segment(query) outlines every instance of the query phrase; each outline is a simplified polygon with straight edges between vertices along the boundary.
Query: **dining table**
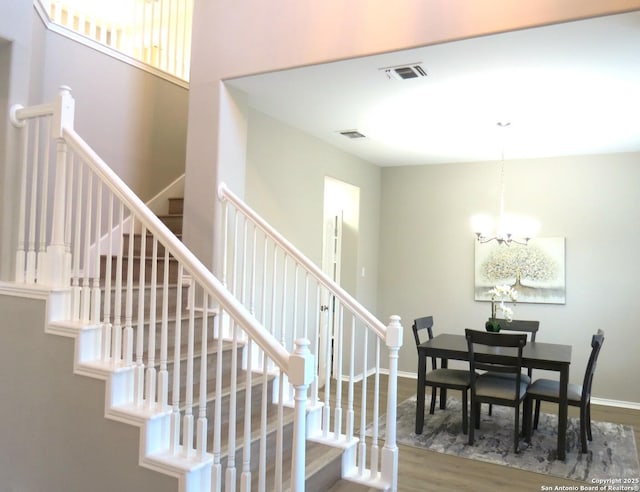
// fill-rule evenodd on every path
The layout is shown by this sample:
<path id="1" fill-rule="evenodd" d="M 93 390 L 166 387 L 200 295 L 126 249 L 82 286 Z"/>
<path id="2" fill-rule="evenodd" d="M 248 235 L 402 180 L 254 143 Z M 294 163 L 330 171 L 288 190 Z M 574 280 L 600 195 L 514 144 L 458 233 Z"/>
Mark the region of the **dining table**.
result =
<path id="1" fill-rule="evenodd" d="M 572 349 L 571 345 L 529 341 L 525 346 L 522 353 L 522 367 L 559 372 L 560 393 L 558 411 L 557 450 L 557 459 L 564 461 L 566 457 L 566 437 L 568 414 L 568 402 L 567 393 Z M 448 367 L 448 360 L 470 361 L 467 341 L 465 335 L 457 334 L 442 333 L 418 345 L 418 370 L 416 420 L 415 432 L 420 435 L 423 431 L 425 402 L 425 380 L 428 356 L 442 359 L 442 367 Z M 506 360 L 515 356 L 517 348 L 495 348 L 485 347 L 483 351 L 504 356 Z M 446 390 L 441 390 L 439 407 L 443 408 L 446 401 Z"/>

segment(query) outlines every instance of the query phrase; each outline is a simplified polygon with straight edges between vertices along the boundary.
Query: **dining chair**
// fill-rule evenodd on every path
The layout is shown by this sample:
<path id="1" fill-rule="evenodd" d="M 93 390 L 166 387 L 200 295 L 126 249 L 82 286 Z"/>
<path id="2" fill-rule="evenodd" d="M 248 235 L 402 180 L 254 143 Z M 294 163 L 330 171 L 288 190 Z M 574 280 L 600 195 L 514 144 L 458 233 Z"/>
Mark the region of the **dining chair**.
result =
<path id="1" fill-rule="evenodd" d="M 522 381 L 522 351 L 527 342 L 527 334 L 510 334 L 496 333 L 466 329 L 465 334 L 469 351 L 471 390 L 471 417 L 472 421 L 469 427 L 469 445 L 474 443 L 474 428 L 480 429 L 480 407 L 482 403 L 486 403 L 510 407 L 514 408 L 514 452 L 518 452 L 520 430 L 520 407 L 527 394 L 528 383 Z M 523 423 L 528 423 L 527 407 L 523 406 L 525 413 L 523 417 Z M 503 354 L 514 348 L 507 358 Z M 509 375 L 511 377 L 501 377 L 494 374 Z M 528 425 L 523 425 L 524 429 L 528 430 Z M 487 372 L 477 374 L 479 370 Z"/>
<path id="2" fill-rule="evenodd" d="M 468 370 L 464 369 L 451 369 L 446 367 L 438 366 L 436 358 L 432 356 L 431 360 L 432 362 L 430 370 L 426 368 L 425 381 L 425 386 L 429 386 L 431 390 L 430 414 L 434 414 L 436 398 L 437 388 L 444 389 L 458 390 L 462 392 L 462 426 L 464 435 L 468 433 L 467 425 L 468 419 L 468 391 L 470 387 L 470 375 Z M 423 342 L 433 338 L 433 316 L 425 316 L 414 320 L 412 328 L 417 348 Z M 445 400 L 441 397 L 441 403 L 440 408 L 444 409 L 446 404 Z"/>
<path id="3" fill-rule="evenodd" d="M 500 331 L 502 332 L 506 331 L 524 333 L 529 334 L 529 342 L 536 342 L 536 335 L 539 329 L 540 322 L 532 320 L 513 320 L 509 321 L 505 319 L 496 318 L 496 320 L 500 322 Z M 532 380 L 532 368 L 528 368 L 527 374 L 522 376 L 522 381 L 530 384 Z M 513 377 L 513 374 L 495 373 L 492 376 L 501 377 Z M 489 405 L 489 415 L 492 415 L 492 405 Z"/>
<path id="4" fill-rule="evenodd" d="M 580 427 L 581 453 L 587 453 L 587 440 L 592 441 L 590 402 L 592 385 L 598 358 L 604 339 L 604 332 L 600 328 L 596 334 L 592 335 L 590 356 L 586 368 L 582 385 L 569 383 L 567 391 L 568 397 L 568 405 L 580 408 Z M 559 403 L 559 382 L 555 380 L 543 379 L 538 379 L 528 388 L 527 403 L 530 415 L 534 399 L 536 403 L 532 427 L 537 430 L 540 411 L 540 401 Z M 528 437 L 533 433 L 530 429 Z"/>

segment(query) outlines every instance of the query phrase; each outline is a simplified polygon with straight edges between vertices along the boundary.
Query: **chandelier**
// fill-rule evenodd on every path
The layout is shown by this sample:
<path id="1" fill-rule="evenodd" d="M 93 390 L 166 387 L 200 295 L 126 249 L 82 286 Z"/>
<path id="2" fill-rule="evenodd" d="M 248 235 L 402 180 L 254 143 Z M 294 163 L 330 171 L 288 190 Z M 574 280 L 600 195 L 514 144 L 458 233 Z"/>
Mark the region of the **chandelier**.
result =
<path id="1" fill-rule="evenodd" d="M 505 188 L 504 171 L 505 167 L 504 150 L 504 139 L 503 137 L 501 156 L 500 191 L 499 211 L 498 222 L 494 232 L 489 232 L 493 230 L 493 221 L 489 216 L 483 215 L 477 215 L 471 218 L 473 230 L 479 243 L 486 243 L 491 241 L 495 241 L 501 244 L 509 245 L 513 243 L 523 245 L 527 245 L 529 240 L 536 234 L 539 227 L 538 222 L 534 219 L 505 214 L 504 209 L 504 194 Z M 503 135 L 511 124 L 510 122 L 498 122 L 497 124 L 500 128 Z"/>

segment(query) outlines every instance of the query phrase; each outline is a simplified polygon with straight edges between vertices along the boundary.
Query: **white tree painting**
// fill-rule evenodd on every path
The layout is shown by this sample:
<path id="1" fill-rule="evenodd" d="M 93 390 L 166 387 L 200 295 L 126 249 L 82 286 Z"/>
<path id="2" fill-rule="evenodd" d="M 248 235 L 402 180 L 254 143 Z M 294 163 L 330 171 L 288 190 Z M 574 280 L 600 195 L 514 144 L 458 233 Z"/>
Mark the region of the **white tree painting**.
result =
<path id="1" fill-rule="evenodd" d="M 475 252 L 475 300 L 490 300 L 488 290 L 497 285 L 510 285 L 518 292 L 518 302 L 546 303 L 565 304 L 565 238 L 536 238 L 529 241 L 528 245 L 511 244 L 509 245 L 493 242 L 481 244 L 476 241 Z"/>

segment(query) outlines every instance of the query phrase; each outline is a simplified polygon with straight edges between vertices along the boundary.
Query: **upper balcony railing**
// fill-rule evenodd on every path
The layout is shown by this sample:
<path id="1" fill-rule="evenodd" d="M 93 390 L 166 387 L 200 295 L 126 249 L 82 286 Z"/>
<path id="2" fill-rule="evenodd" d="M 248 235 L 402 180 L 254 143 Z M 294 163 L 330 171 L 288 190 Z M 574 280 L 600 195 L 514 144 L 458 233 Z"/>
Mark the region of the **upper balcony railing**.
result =
<path id="1" fill-rule="evenodd" d="M 189 81 L 193 0 L 38 0 L 52 23 L 57 26 L 61 26 L 69 32 L 98 45 L 109 49 L 185 82 Z"/>

